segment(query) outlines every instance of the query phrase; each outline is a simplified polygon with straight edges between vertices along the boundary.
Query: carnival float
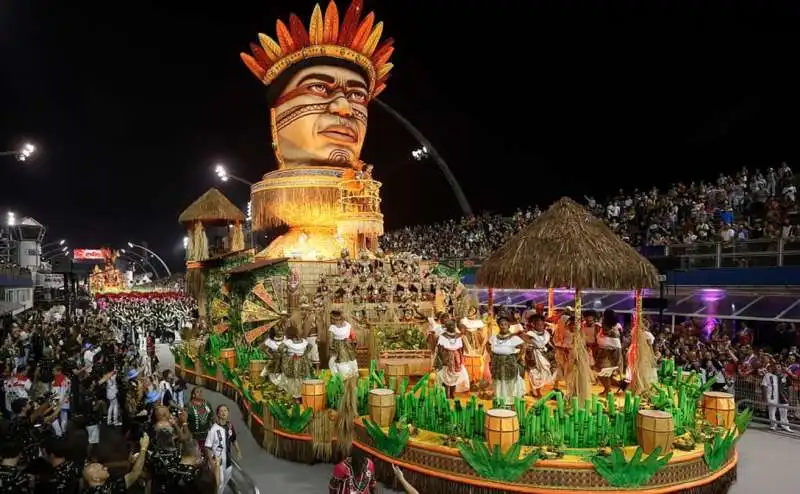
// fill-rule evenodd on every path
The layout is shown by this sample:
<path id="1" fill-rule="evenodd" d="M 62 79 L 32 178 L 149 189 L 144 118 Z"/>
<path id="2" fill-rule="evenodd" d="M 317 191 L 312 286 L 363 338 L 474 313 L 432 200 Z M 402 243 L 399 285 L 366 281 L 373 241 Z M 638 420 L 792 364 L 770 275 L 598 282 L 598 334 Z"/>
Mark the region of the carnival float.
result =
<path id="1" fill-rule="evenodd" d="M 251 188 L 256 219 L 261 227 L 288 223 L 290 231 L 261 252 L 234 248 L 215 256 L 191 248 L 187 262 L 194 292 L 204 301 L 204 323 L 175 348 L 176 370 L 188 380 L 236 399 L 254 436 L 271 454 L 296 462 L 339 461 L 354 447 L 367 452 L 375 462 L 379 481 L 394 484 L 393 464 L 403 469 L 407 480 L 421 492 L 497 492 L 552 493 L 576 492 L 725 493 L 736 478 L 736 443 L 749 423 L 750 411 L 737 412 L 731 395 L 710 392 L 696 374 L 683 372 L 667 359 L 656 365 L 641 314 L 641 291 L 657 284 L 657 269 L 576 202 L 563 198 L 483 263 L 476 279 L 485 288 L 574 288 L 576 301 L 570 314 L 557 313 L 551 301 L 544 309 L 558 331 L 574 335 L 572 349 L 558 364 L 569 370 L 541 387 L 539 397 L 531 397 L 529 381 L 513 374 L 510 379 L 525 386 L 526 392 L 509 395 L 502 385 L 507 368 L 516 368 L 517 352 L 491 354 L 486 343 L 509 339 L 509 320 L 489 299 L 488 313 L 480 318 L 476 299 L 448 267 L 424 262 L 412 254 L 382 254 L 373 241 L 383 232 L 376 187 L 359 157 L 366 125 L 366 104 L 384 89 L 393 41 L 380 42 L 383 26 L 370 13 L 362 18 L 361 0 L 354 1 L 341 20 L 333 1 L 324 11 L 316 5 L 308 30 L 295 15 L 277 23 L 278 42 L 263 33 L 242 60 L 268 88 L 277 169 Z M 603 394 L 594 379 L 618 374 L 592 369 L 580 328 L 580 292 L 598 288 L 633 291 L 638 301 L 633 321 L 628 390 Z M 196 222 L 219 221 L 229 226 L 240 216 L 229 208 L 214 207 L 214 215 L 181 214 L 181 222 L 199 232 Z M 467 379 L 447 377 L 449 351 L 460 356 Z M 330 137 L 309 137 L 302 132 L 328 121 L 332 127 Z M 432 345 L 430 334 L 456 337 L 464 346 Z M 193 245 L 203 244 L 202 235 L 197 233 Z"/>
<path id="2" fill-rule="evenodd" d="M 116 263 L 119 257 L 119 252 L 104 247 L 102 250 L 104 263 L 102 267 L 95 265 L 89 276 L 89 284 L 90 292 L 94 294 L 125 291 L 128 287 L 123 273 L 117 268 Z"/>

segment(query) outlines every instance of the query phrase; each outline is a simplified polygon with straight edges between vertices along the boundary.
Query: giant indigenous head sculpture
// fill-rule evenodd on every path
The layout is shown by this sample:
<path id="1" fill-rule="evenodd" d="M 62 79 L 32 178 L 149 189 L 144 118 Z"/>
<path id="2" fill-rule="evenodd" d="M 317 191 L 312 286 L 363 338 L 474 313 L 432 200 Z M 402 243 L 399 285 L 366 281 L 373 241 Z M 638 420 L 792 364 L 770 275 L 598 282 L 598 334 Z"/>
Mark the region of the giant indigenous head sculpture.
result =
<path id="1" fill-rule="evenodd" d="M 252 55 L 242 53 L 241 58 L 253 74 L 268 87 L 267 95 L 270 103 L 273 146 L 280 167 L 319 166 L 350 167 L 359 160 L 367 128 L 369 102 L 383 90 L 392 66 L 388 61 L 393 51 L 391 37 L 379 45 L 383 29 L 383 22 L 375 23 L 374 12 L 361 19 L 363 0 L 353 0 L 341 22 L 336 4 L 331 0 L 323 14 L 319 5 L 315 6 L 308 30 L 296 15 L 290 15 L 288 28 L 281 20 L 276 21 L 277 42 L 267 35 L 259 34 L 260 45 L 251 44 Z"/>

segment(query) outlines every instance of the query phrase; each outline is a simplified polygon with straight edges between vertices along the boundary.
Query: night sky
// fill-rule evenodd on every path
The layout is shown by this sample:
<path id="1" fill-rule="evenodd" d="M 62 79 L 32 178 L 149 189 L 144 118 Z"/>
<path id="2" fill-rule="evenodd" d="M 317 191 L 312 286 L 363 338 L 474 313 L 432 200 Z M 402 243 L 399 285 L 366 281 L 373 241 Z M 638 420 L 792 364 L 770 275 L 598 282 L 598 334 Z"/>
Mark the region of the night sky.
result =
<path id="1" fill-rule="evenodd" d="M 393 75 L 382 98 L 416 125 L 446 159 L 475 210 L 510 211 L 533 202 L 545 206 L 562 195 L 604 197 L 619 189 L 714 177 L 721 171 L 798 162 L 800 87 L 797 78 L 799 6 L 796 2 L 736 2 L 740 7 L 699 6 L 708 2 L 628 2 L 412 1 L 366 0 L 366 9 L 385 22 L 384 36 L 396 37 Z M 176 267 L 181 264 L 183 232 L 177 222 L 178 213 L 214 184 L 244 209 L 249 191 L 234 181 L 216 185 L 212 167 L 221 160 L 234 173 L 254 182 L 273 167 L 264 89 L 238 59 L 259 31 L 274 36 L 275 19 L 296 12 L 307 23 L 315 2 L 307 0 L 272 2 L 57 2 L 41 0 L 4 0 L 0 6 L 0 143 L 5 151 L 31 139 L 41 150 L 34 161 L 22 165 L 7 157 L 0 162 L 0 206 L 48 225 L 51 240 L 66 236 L 71 247 L 123 247 L 128 240 L 147 243 Z M 375 176 L 384 183 L 384 209 L 387 229 L 459 215 L 458 204 L 434 163 L 412 161 L 413 138 L 383 110 L 373 105 L 363 160 L 375 164 Z M 338 3 L 342 16 L 348 4 Z"/>

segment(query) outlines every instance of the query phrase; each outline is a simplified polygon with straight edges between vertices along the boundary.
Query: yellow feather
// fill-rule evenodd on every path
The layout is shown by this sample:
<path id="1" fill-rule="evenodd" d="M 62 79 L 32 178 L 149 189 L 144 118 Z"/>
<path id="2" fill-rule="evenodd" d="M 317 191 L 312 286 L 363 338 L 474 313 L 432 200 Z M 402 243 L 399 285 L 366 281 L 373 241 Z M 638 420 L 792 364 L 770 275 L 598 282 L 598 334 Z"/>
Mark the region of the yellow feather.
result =
<path id="1" fill-rule="evenodd" d="M 264 34 L 260 33 L 258 35 L 259 41 L 262 47 L 266 53 L 269 58 L 274 62 L 281 58 L 283 56 L 283 52 L 278 43 L 268 36 Z"/>
<path id="2" fill-rule="evenodd" d="M 389 73 L 393 67 L 393 63 L 388 63 L 378 68 L 377 75 L 377 79 L 381 79 Z"/>
<path id="3" fill-rule="evenodd" d="M 323 31 L 324 33 L 323 18 L 321 8 L 318 3 L 316 4 L 313 11 L 309 27 L 309 39 L 311 45 L 318 45 L 323 43 Z"/>
<path id="4" fill-rule="evenodd" d="M 383 22 L 379 22 L 374 28 L 367 40 L 362 51 L 362 53 L 368 57 L 372 55 L 376 48 L 382 34 L 383 26 Z"/>

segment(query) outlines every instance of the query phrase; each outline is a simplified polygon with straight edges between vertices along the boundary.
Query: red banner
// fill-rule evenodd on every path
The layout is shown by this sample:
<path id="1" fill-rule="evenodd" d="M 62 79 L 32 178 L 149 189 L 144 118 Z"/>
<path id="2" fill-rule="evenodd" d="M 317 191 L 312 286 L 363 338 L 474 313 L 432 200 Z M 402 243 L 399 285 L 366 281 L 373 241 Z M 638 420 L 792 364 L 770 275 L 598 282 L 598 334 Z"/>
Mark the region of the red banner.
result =
<path id="1" fill-rule="evenodd" d="M 103 261 L 106 257 L 106 249 L 73 249 L 73 259 L 78 261 L 85 260 L 98 260 Z"/>

